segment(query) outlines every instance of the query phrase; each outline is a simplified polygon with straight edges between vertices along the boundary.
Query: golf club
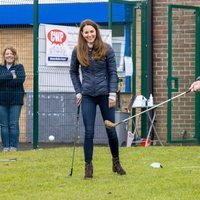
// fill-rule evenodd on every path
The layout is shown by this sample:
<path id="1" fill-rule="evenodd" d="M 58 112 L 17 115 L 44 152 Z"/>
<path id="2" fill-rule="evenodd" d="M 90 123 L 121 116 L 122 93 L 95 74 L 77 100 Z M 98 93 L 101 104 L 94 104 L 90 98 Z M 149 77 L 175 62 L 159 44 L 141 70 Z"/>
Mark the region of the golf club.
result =
<path id="1" fill-rule="evenodd" d="M 75 156 L 75 150 L 76 144 L 80 136 L 79 135 L 79 118 L 80 108 L 80 104 L 77 108 L 76 123 L 76 131 L 74 139 L 73 150 L 72 157 L 71 168 L 70 175 L 69 173 L 68 177 L 71 177 L 73 173 L 74 160 Z"/>
<path id="2" fill-rule="evenodd" d="M 113 128 L 117 126 L 122 123 L 124 123 L 135 117 L 140 115 L 144 113 L 154 109 L 170 101 L 172 101 L 172 100 L 184 95 L 190 92 L 191 91 L 190 89 L 180 94 L 175 96 L 172 98 L 160 103 L 161 104 L 158 104 L 143 111 L 130 117 L 123 120 L 119 122 L 115 123 L 112 122 L 108 120 L 105 120 L 105 127 L 108 128 Z"/>

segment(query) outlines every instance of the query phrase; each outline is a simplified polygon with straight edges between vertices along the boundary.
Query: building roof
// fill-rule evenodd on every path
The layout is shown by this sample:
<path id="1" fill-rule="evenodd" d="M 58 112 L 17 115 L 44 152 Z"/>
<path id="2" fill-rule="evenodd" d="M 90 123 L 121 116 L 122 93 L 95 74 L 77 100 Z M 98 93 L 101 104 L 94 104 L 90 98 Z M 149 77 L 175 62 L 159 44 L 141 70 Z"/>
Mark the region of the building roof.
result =
<path id="1" fill-rule="evenodd" d="M 65 3 L 63 4 L 70 3 L 97 3 L 108 2 L 108 0 L 52 0 L 54 1 L 50 0 L 38 0 L 38 3 L 41 4 L 61 4 Z M 32 0 L 19 0 L 21 1 L 17 0 L 0 0 L 0 5 L 23 5 L 32 4 L 35 2 Z"/>
<path id="2" fill-rule="evenodd" d="M 40 3 L 38 7 L 38 23 L 55 24 L 79 24 L 83 19 L 89 18 L 93 20 L 98 23 L 108 23 L 109 19 L 108 4 L 105 0 L 91 1 L 86 1 L 94 3 L 85 3 L 82 1 L 82 3 L 69 3 L 69 0 L 67 1 L 68 3 L 61 3 L 66 0 L 59 0 L 59 1 L 60 3 L 55 3 L 58 0 L 53 1 L 54 3 L 48 4 L 41 4 L 42 2 L 46 2 L 50 0 L 40 0 Z M 34 4 L 28 4 L 34 0 L 21 0 L 18 2 L 26 2 L 26 4 L 14 4 L 15 0 L 0 0 L 1 4 L 10 2 L 10 5 L 6 4 L 0 6 L 0 25 L 10 25 L 25 24 L 32 25 L 34 21 Z M 118 22 L 125 22 L 125 12 L 124 5 L 120 3 L 121 4 L 113 4 L 113 21 Z M 70 2 L 80 2 L 81 0 L 76 1 L 74 0 Z"/>

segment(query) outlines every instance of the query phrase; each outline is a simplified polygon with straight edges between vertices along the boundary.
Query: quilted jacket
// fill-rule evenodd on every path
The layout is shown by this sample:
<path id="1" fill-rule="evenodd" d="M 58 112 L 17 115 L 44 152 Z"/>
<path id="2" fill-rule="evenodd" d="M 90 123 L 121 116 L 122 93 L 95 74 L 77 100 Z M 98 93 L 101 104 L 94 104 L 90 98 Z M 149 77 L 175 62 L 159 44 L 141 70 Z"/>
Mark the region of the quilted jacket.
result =
<path id="1" fill-rule="evenodd" d="M 9 70 L 8 70 L 6 66 L 0 65 L 0 105 L 21 105 L 23 104 L 24 90 L 23 84 L 25 80 L 25 73 L 24 68 L 22 64 L 18 64 L 16 65 L 12 65 Z M 16 79 L 13 79 L 12 71 L 14 71 L 16 75 Z"/>
<path id="2" fill-rule="evenodd" d="M 102 60 L 95 60 L 91 58 L 89 66 L 85 67 L 80 64 L 77 58 L 77 53 L 76 46 L 72 52 L 70 70 L 70 74 L 75 91 L 84 95 L 94 96 L 103 95 L 107 95 L 111 92 L 116 92 L 117 90 L 117 76 L 116 63 L 114 51 L 110 45 L 108 45 L 108 50 L 106 56 L 106 58 Z M 81 68 L 82 76 L 80 79 L 79 72 L 79 65 Z M 91 55 L 91 52 L 88 52 L 89 55 Z"/>

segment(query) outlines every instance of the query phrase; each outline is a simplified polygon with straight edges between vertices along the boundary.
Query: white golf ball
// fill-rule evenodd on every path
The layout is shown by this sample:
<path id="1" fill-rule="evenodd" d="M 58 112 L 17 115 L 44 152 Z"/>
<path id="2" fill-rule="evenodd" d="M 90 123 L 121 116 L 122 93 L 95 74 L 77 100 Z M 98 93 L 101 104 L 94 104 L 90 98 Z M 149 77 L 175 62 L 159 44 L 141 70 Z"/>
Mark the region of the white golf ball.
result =
<path id="1" fill-rule="evenodd" d="M 50 141 L 54 141 L 55 137 L 52 135 L 50 135 L 49 138 Z"/>

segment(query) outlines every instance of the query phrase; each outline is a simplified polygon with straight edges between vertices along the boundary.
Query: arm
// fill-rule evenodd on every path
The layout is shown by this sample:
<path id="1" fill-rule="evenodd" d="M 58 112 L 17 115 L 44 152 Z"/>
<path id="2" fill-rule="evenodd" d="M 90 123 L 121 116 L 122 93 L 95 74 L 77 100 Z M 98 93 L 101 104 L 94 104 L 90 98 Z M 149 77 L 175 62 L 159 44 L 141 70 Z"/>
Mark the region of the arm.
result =
<path id="1" fill-rule="evenodd" d="M 189 89 L 193 92 L 200 91 L 200 77 L 198 77 L 196 81 L 192 83 Z"/>
<path id="2" fill-rule="evenodd" d="M 200 89 L 200 80 L 198 81 L 196 81 L 192 83 L 189 89 L 193 92 L 199 91 Z"/>
<path id="3" fill-rule="evenodd" d="M 79 62 L 77 58 L 76 49 L 74 49 L 72 53 L 70 67 L 70 76 L 76 93 L 76 102 L 78 106 L 81 104 L 82 98 L 82 87 L 80 79 L 79 68 L 80 63 Z"/>
<path id="4" fill-rule="evenodd" d="M 12 73 L 10 71 L 2 69 L 0 69 L 0 84 L 3 83 L 3 84 L 7 83 L 11 80 L 13 79 Z"/>
<path id="5" fill-rule="evenodd" d="M 23 84 L 25 80 L 25 75 L 26 77 L 24 67 L 22 64 L 20 64 L 15 66 L 14 65 L 13 69 L 11 69 L 10 73 L 12 74 L 12 78 L 10 82 L 10 86 L 13 87 L 17 87 L 15 86 L 21 85 Z"/>
<path id="6" fill-rule="evenodd" d="M 116 104 L 116 99 L 117 85 L 117 81 L 118 79 L 116 65 L 115 54 L 113 50 L 110 46 L 108 46 L 107 61 L 108 74 L 109 86 L 109 107 L 114 107 Z"/>
<path id="7" fill-rule="evenodd" d="M 116 93 L 117 91 L 117 82 L 118 78 L 117 74 L 116 63 L 115 54 L 112 48 L 109 45 L 108 49 L 107 58 L 107 67 L 108 71 L 109 85 L 109 92 L 112 93 Z"/>
<path id="8" fill-rule="evenodd" d="M 75 90 L 76 94 L 81 93 L 82 89 L 80 78 L 79 75 L 80 77 L 79 70 L 79 65 L 80 65 L 78 60 L 77 57 L 76 53 L 76 49 L 74 49 L 72 53 L 70 67 L 70 76 Z"/>

